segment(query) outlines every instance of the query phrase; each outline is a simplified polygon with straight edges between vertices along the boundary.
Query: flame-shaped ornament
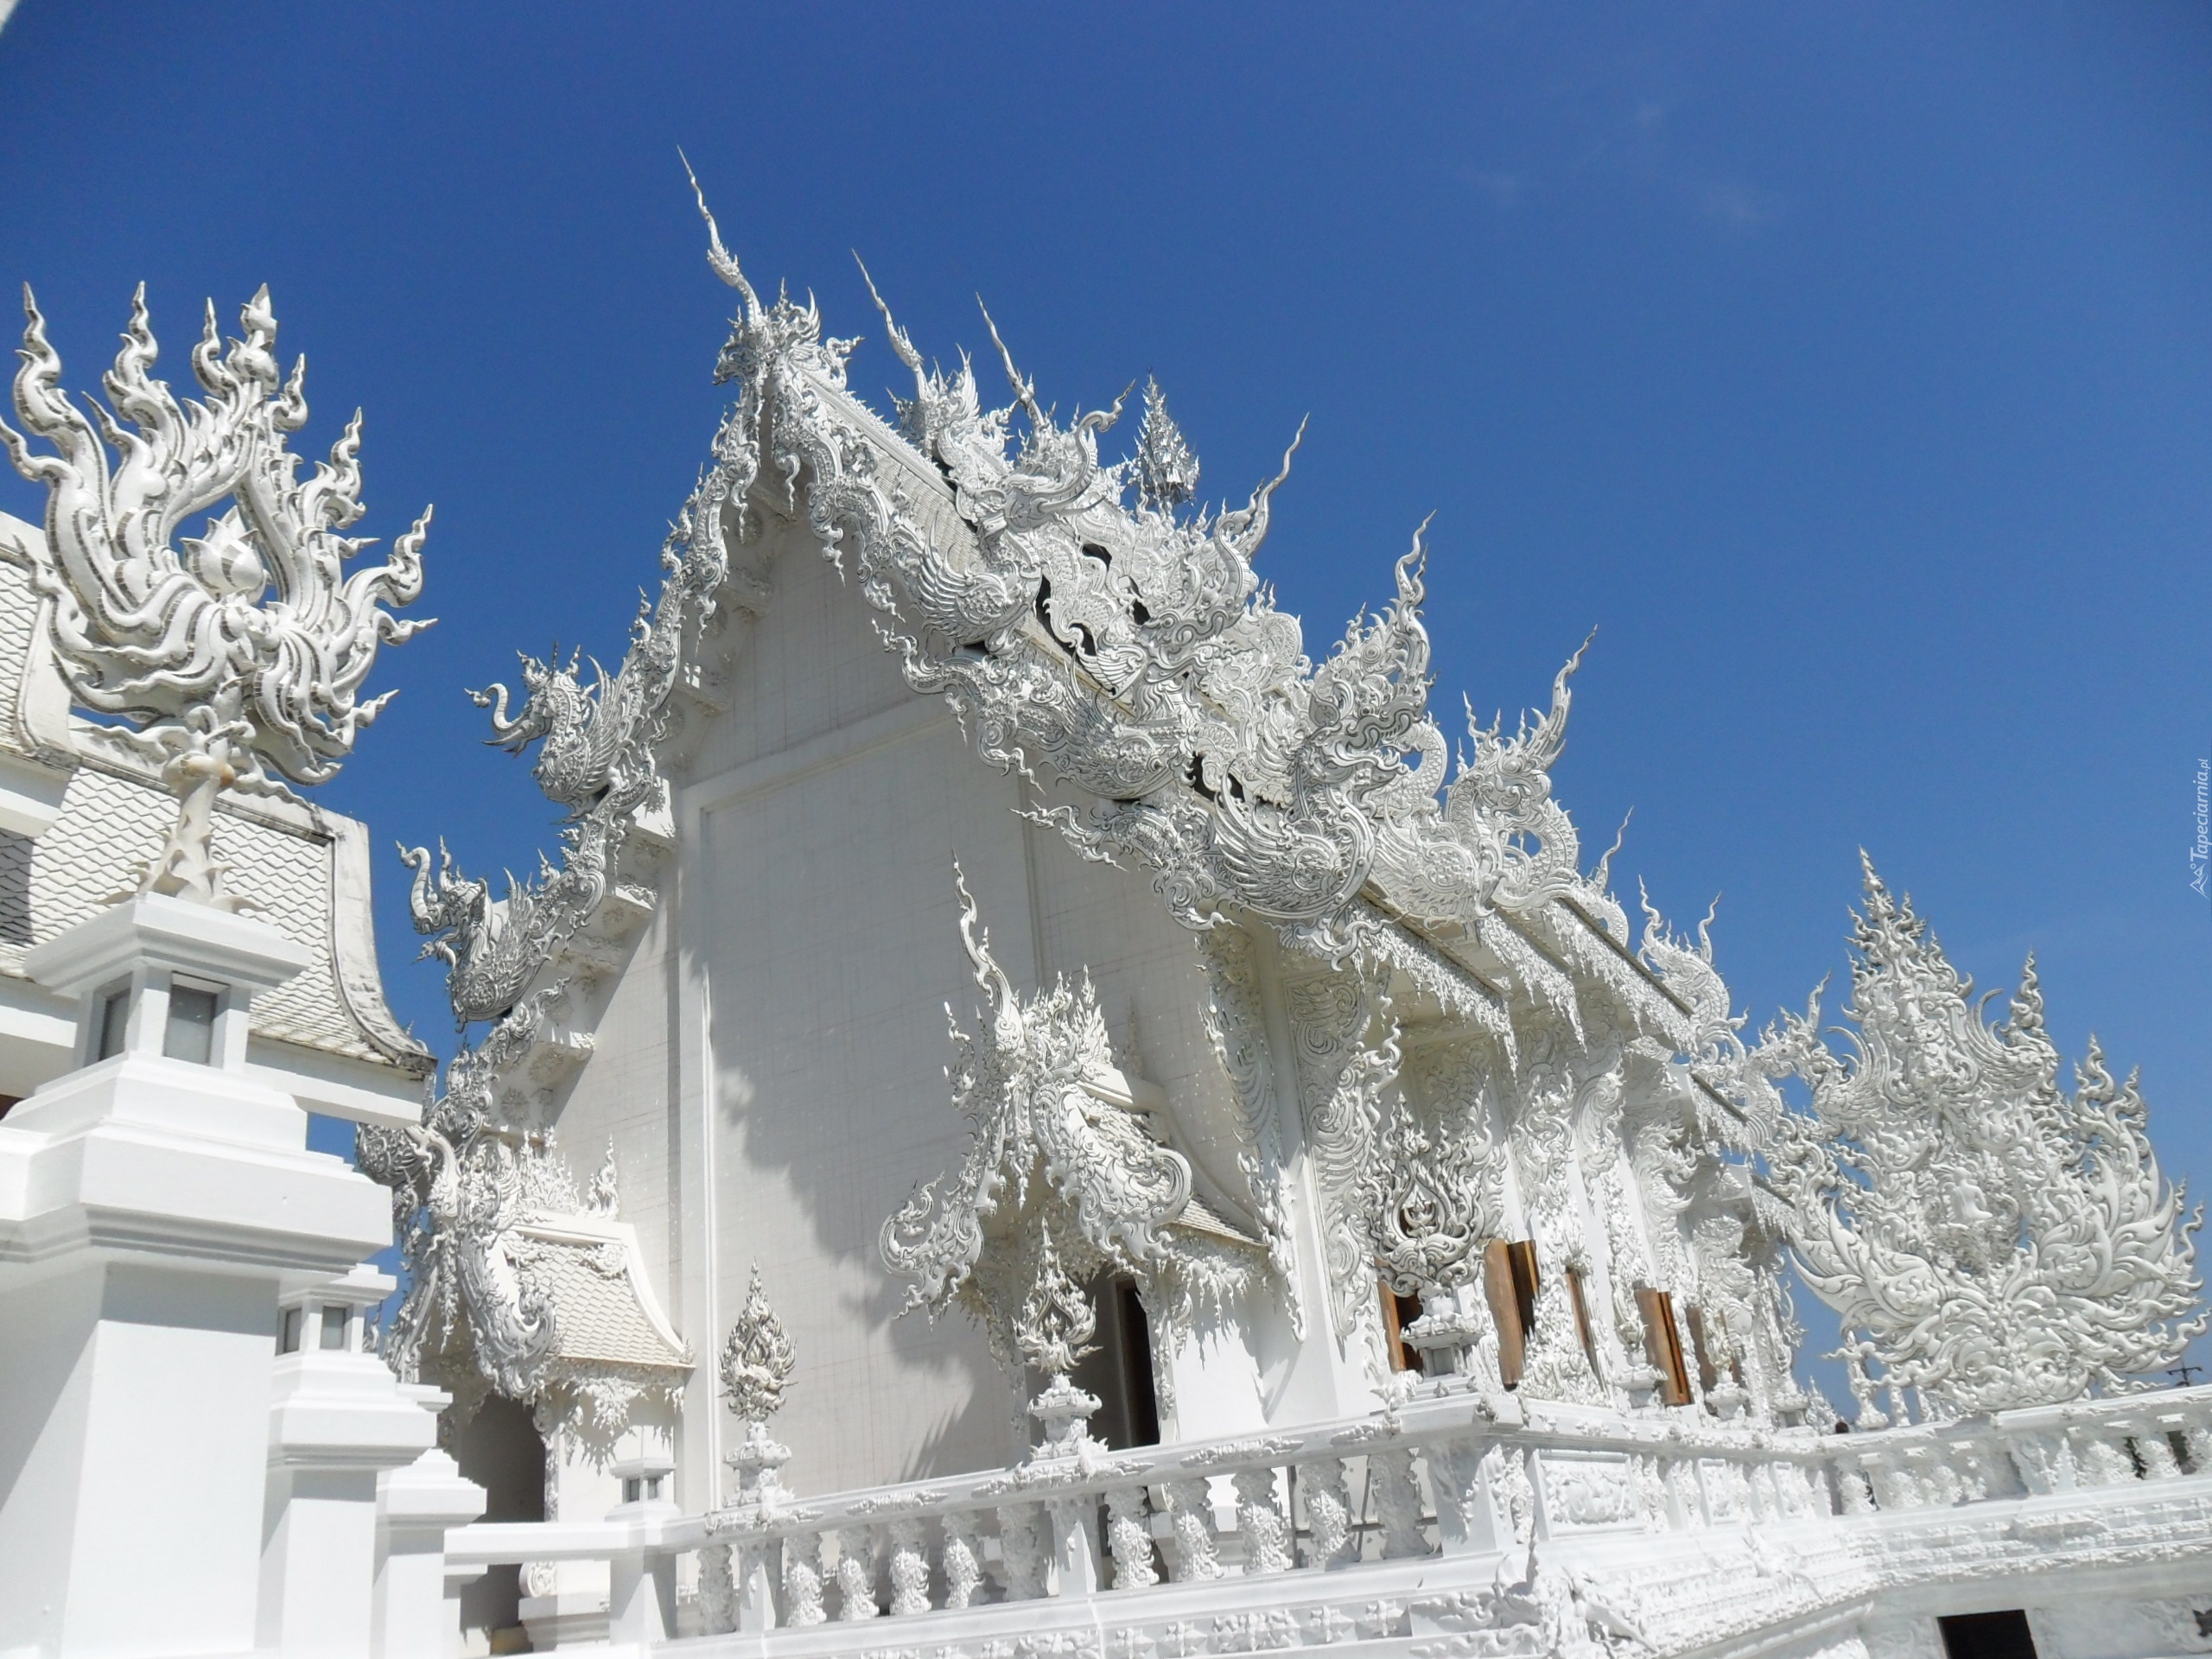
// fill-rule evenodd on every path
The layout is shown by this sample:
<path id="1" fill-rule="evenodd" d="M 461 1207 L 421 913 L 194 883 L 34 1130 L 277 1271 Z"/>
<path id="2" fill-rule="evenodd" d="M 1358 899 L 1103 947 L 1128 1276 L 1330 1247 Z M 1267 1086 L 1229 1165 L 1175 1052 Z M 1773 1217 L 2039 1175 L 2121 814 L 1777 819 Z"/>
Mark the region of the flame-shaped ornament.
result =
<path id="1" fill-rule="evenodd" d="M 276 326 L 265 286 L 241 310 L 242 335 L 224 350 L 212 302 L 191 364 L 207 399 L 178 401 L 149 372 L 158 354 L 141 284 L 106 389 L 111 407 L 80 411 L 60 389 L 61 364 L 29 289 L 14 400 L 18 419 L 54 453 L 35 453 L 23 433 L 0 423 L 17 471 L 48 489 L 44 549 L 0 542 L 0 557 L 28 571 L 40 599 L 39 626 L 76 703 L 125 722 L 113 735 L 156 763 L 181 799 L 180 816 L 141 888 L 235 909 L 209 847 L 215 798 L 223 788 L 290 798 L 290 785 L 328 781 L 391 696 L 358 696 L 382 644 L 404 642 L 429 622 L 397 620 L 386 609 L 419 598 L 428 508 L 381 564 L 345 575 L 344 564 L 372 543 L 339 533 L 361 518 L 359 410 L 312 476 L 300 480 L 285 440 L 307 422 L 303 357 L 283 377 L 274 350 Z M 227 502 L 198 537 L 176 534 L 187 517 Z"/>

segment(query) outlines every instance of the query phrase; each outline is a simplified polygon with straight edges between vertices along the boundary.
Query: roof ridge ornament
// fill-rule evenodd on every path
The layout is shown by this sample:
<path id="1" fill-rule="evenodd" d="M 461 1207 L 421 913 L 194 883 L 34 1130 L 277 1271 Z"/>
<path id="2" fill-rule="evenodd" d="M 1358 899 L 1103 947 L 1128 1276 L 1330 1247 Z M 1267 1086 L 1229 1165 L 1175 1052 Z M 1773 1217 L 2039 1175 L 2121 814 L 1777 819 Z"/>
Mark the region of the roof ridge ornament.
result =
<path id="1" fill-rule="evenodd" d="M 1148 375 L 1145 392 L 1144 409 L 1138 433 L 1136 467 L 1139 486 L 1145 499 L 1161 512 L 1170 512 L 1193 499 L 1200 474 L 1200 461 L 1167 409 L 1165 395 L 1156 378 Z"/>
<path id="2" fill-rule="evenodd" d="M 381 564 L 345 575 L 343 564 L 372 543 L 339 534 L 361 518 L 359 410 L 311 477 L 300 480 L 286 440 L 307 422 L 303 355 L 283 377 L 274 350 L 277 326 L 265 284 L 241 309 L 242 335 L 223 347 L 212 300 L 191 364 L 207 399 L 180 401 L 149 372 L 158 353 L 141 283 L 114 365 L 103 380 L 112 410 L 88 398 L 89 417 L 60 388 L 61 365 L 29 284 L 13 402 L 23 426 L 56 451 L 40 454 L 3 419 L 0 429 L 18 472 L 48 490 L 45 549 L 0 542 L 0 558 L 27 571 L 41 601 L 38 624 L 74 702 L 97 714 L 122 719 L 113 737 L 160 766 L 163 782 L 181 797 L 178 817 L 139 889 L 238 910 L 211 849 L 214 802 L 223 789 L 296 799 L 291 785 L 328 782 L 393 693 L 357 697 L 382 643 L 402 643 L 430 623 L 391 614 L 421 595 L 428 507 Z M 184 518 L 229 499 L 200 537 L 176 535 Z"/>

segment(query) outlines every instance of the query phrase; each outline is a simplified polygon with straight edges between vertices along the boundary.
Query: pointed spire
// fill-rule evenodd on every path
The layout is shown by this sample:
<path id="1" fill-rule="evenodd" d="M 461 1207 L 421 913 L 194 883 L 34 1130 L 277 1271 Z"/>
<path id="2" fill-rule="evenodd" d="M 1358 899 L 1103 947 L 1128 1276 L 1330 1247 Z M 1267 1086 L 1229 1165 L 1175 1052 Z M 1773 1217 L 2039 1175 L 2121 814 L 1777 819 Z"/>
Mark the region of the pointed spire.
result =
<path id="1" fill-rule="evenodd" d="M 1145 408 L 1138 435 L 1137 467 L 1141 490 L 1146 501 L 1162 511 L 1170 511 L 1193 498 L 1201 465 L 1167 410 L 1164 395 L 1156 379 L 1148 376 L 1145 396 Z"/>

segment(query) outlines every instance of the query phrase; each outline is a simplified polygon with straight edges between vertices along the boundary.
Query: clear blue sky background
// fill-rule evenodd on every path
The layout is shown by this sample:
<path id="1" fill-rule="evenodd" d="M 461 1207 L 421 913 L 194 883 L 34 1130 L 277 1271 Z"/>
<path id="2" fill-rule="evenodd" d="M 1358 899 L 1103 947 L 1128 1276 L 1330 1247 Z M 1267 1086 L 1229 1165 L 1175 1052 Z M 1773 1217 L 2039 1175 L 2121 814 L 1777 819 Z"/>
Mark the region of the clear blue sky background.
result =
<path id="1" fill-rule="evenodd" d="M 674 155 L 685 145 L 754 279 L 816 289 L 834 333 L 880 333 L 847 251 L 857 246 L 925 351 L 982 345 L 978 289 L 1047 398 L 1094 406 L 1149 369 L 1160 376 L 1218 493 L 1243 494 L 1307 410 L 1313 421 L 1263 563 L 1315 636 L 1389 591 L 1389 563 L 1432 509 L 1439 704 L 1511 709 L 1544 697 L 1554 667 L 1596 623 L 1559 789 L 1596 848 L 1636 809 L 1618 871 L 1687 923 L 1719 892 L 1720 961 L 1757 1025 L 1839 969 L 1862 842 L 1984 984 L 2009 983 L 2032 946 L 2068 1051 L 2096 1029 L 2118 1064 L 2140 1064 L 2168 1165 L 2212 1195 L 2212 918 L 2188 887 L 2194 773 L 2212 726 L 2212 10 L 2200 5 L 1212 7 L 140 5 L 27 1 L 0 35 L 0 272 L 35 283 L 77 385 L 103 365 L 142 277 L 178 380 L 206 295 L 226 312 L 269 281 L 289 348 L 308 350 L 318 441 L 365 404 L 371 530 L 393 536 L 429 499 L 432 631 L 378 667 L 404 692 L 327 798 L 391 842 L 448 837 L 468 867 L 528 866 L 550 822 L 521 764 L 490 751 L 461 688 L 512 676 L 512 650 L 579 643 L 611 658 L 721 406 L 709 379 L 726 312 Z M 451 1043 L 436 975 L 411 957 L 398 865 L 385 858 L 378 912 L 391 1001 L 442 1050 Z M 872 396 L 896 366 L 872 337 L 854 378 Z M 35 517 L 38 499 L 10 475 L 0 505 Z"/>

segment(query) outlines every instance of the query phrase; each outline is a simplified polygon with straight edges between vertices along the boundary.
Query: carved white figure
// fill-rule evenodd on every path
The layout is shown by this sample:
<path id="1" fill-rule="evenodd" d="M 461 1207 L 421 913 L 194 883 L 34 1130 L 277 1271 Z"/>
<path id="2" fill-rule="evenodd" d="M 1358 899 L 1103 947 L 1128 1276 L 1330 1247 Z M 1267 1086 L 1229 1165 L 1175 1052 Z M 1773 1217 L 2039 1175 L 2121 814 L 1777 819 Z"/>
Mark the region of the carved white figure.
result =
<path id="1" fill-rule="evenodd" d="M 1866 861 L 1864 910 L 1853 930 L 1851 1055 L 1840 1058 L 1820 1039 L 1820 999 L 1770 1033 L 1758 1058 L 1769 1074 L 1795 1073 L 1811 1091 L 1810 1113 L 1783 1117 L 1771 1160 L 1772 1184 L 1796 1208 L 1794 1242 L 1808 1287 L 1839 1311 L 1854 1361 L 1878 1358 L 1890 1389 L 1914 1389 L 1955 1410 L 1986 1411 L 2142 1386 L 2134 1376 L 2166 1367 L 2212 1318 L 2199 1308 L 2193 1236 L 2202 1212 L 2185 1213 L 2183 1188 L 2164 1179 L 2146 1134 L 2146 1113 L 2133 1078 L 2115 1085 L 2093 1037 L 2071 1093 L 2062 1090 L 2031 957 L 2005 1020 L 1993 1025 L 1907 899 L 1896 900 Z"/>
<path id="2" fill-rule="evenodd" d="M 381 644 L 403 642 L 429 623 L 395 618 L 385 606 L 405 606 L 421 595 L 428 508 L 383 563 L 345 574 L 345 563 L 371 543 L 340 534 L 361 518 L 359 411 L 313 475 L 301 480 L 286 439 L 307 422 L 303 358 L 283 377 L 274 351 L 276 325 L 265 286 L 241 310 L 242 335 L 224 349 L 212 302 L 191 364 L 207 399 L 179 401 L 150 372 L 158 353 L 141 286 L 106 388 L 112 408 L 79 411 L 60 389 L 61 363 L 27 286 L 27 328 L 13 395 L 17 417 L 54 452 L 35 452 L 23 434 L 0 422 L 16 469 L 47 489 L 45 550 L 0 542 L 0 556 L 28 570 L 41 602 L 40 623 L 73 698 L 88 709 L 129 722 L 115 736 L 156 763 L 181 800 L 178 819 L 142 888 L 231 907 L 210 844 L 215 798 L 223 788 L 290 798 L 290 785 L 327 782 L 391 695 L 359 696 Z M 178 536 L 186 519 L 227 500 L 199 537 Z"/>

